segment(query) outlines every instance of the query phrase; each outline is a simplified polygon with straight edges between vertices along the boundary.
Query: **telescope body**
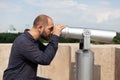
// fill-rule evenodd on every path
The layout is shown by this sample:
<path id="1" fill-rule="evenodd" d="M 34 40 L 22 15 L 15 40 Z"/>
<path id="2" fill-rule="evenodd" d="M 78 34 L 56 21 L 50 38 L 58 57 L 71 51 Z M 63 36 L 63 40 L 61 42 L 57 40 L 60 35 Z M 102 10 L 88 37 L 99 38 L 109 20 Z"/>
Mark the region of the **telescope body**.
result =
<path id="1" fill-rule="evenodd" d="M 76 53 L 76 74 L 77 72 L 76 76 L 76 80 L 93 80 L 94 66 L 94 52 L 93 52 L 90 50 L 77 50 Z"/>
<path id="2" fill-rule="evenodd" d="M 102 42 L 111 43 L 113 39 L 116 35 L 116 32 L 110 31 L 100 30 L 88 29 L 86 30 L 89 30 L 90 33 L 87 34 L 90 34 L 90 39 L 96 41 Z M 83 33 L 84 33 L 86 29 L 74 28 L 70 28 L 66 27 L 66 28 L 62 30 L 62 32 L 61 37 L 68 38 L 80 39 L 83 38 Z"/>

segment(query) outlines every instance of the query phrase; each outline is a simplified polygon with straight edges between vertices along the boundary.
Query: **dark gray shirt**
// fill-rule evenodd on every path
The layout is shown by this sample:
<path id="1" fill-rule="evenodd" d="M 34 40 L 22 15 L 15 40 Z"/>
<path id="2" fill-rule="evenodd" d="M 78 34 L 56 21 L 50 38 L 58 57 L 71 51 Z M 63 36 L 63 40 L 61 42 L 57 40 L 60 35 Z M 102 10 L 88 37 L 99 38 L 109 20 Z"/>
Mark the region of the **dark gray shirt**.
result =
<path id="1" fill-rule="evenodd" d="M 34 40 L 32 36 L 26 31 L 25 32 L 15 39 L 15 40 L 12 46 L 11 51 L 10 57 L 9 59 L 9 63 L 7 69 L 4 71 L 3 80 L 36 80 L 36 78 L 37 68 L 38 64 L 45 65 L 49 65 L 52 60 L 54 57 L 56 53 L 58 46 L 59 37 L 55 35 L 52 35 L 49 42 L 46 46 L 41 43 L 41 42 Z"/>

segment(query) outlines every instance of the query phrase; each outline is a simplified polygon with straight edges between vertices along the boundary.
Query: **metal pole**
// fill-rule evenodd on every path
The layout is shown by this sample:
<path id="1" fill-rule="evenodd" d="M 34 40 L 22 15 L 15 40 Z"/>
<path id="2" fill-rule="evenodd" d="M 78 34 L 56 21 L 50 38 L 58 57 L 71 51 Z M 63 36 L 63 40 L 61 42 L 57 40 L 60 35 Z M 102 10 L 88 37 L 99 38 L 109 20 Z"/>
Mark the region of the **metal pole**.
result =
<path id="1" fill-rule="evenodd" d="M 80 43 L 80 49 L 76 51 L 76 79 L 79 80 L 93 80 L 93 75 L 94 61 L 94 54 L 90 49 L 90 34 L 89 30 L 85 30 L 83 34 L 83 39 Z"/>

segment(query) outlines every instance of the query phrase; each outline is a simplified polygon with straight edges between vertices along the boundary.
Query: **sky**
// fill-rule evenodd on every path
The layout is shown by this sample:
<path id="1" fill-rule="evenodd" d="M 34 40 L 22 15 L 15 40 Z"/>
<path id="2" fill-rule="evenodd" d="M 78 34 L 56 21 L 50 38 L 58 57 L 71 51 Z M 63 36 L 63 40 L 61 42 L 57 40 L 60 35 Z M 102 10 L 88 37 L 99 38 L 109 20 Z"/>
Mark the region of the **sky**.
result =
<path id="1" fill-rule="evenodd" d="M 8 30 L 11 26 L 14 26 L 18 31 L 22 31 L 27 28 L 31 28 L 34 20 L 36 17 L 37 16 L 41 14 L 45 14 L 53 18 L 54 23 L 57 24 L 63 24 L 68 26 L 66 27 L 77 27 L 84 28 L 97 29 L 110 30 L 120 32 L 120 0 L 0 0 L 0 31 L 4 31 Z"/>

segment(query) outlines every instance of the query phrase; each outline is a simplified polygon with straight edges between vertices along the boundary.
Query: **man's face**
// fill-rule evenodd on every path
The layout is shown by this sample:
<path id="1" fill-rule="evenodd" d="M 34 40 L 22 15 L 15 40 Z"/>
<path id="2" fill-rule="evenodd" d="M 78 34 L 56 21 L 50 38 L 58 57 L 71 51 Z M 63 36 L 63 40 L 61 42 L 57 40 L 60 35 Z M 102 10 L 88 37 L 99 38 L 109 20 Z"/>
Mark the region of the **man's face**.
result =
<path id="1" fill-rule="evenodd" d="M 41 38 L 42 38 L 48 41 L 50 38 L 52 34 L 53 28 L 53 26 L 49 27 L 48 26 L 44 28 L 42 33 L 41 34 Z"/>
<path id="2" fill-rule="evenodd" d="M 50 20 L 48 20 L 48 26 L 46 26 L 43 28 L 43 32 L 41 34 L 41 38 L 42 38 L 48 41 L 50 38 L 53 32 L 53 29 L 54 25 L 52 21 Z"/>

